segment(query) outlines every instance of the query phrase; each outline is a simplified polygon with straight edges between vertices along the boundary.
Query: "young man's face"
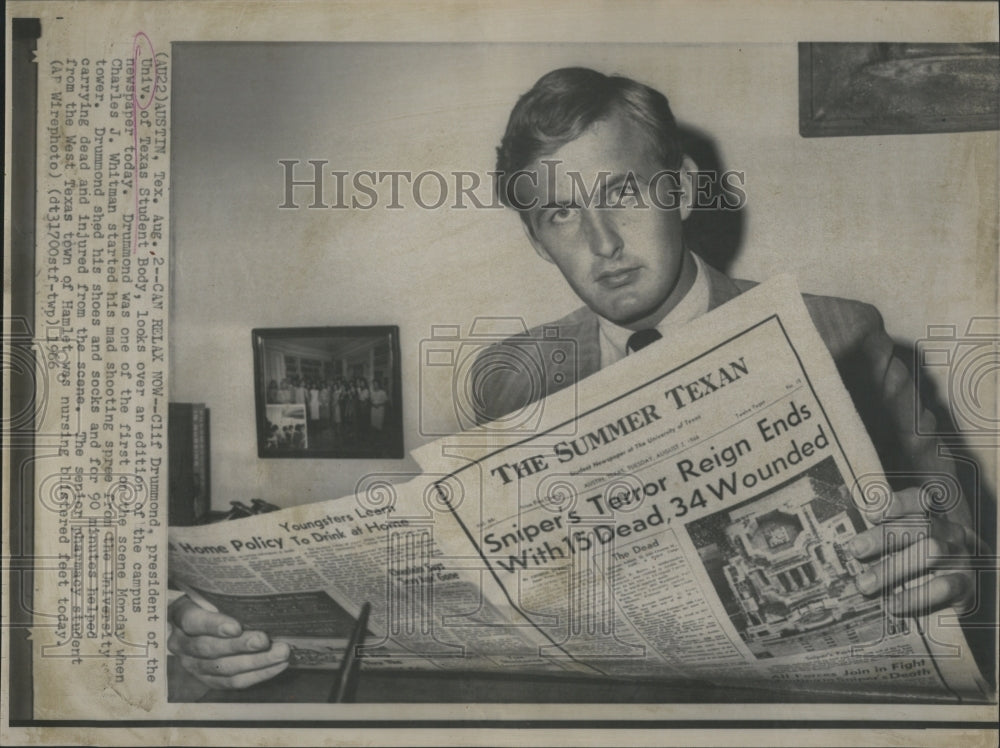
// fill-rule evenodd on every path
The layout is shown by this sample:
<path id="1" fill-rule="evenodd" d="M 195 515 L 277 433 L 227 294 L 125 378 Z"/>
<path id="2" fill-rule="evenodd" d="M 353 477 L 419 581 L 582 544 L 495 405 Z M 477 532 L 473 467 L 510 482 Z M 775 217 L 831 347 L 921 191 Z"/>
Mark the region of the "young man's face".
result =
<path id="1" fill-rule="evenodd" d="M 574 291 L 594 312 L 617 324 L 635 329 L 655 326 L 691 288 L 696 272 L 693 260 L 684 250 L 682 236 L 682 207 L 673 208 L 663 190 L 679 188 L 677 181 L 667 177 L 658 183 L 658 201 L 651 200 L 649 180 L 662 169 L 639 128 L 619 113 L 606 120 L 596 122 L 580 136 L 527 168 L 538 174 L 538 184 L 529 186 L 529 179 L 518 180 L 518 199 L 523 205 L 534 198 L 538 205 L 529 211 L 529 237 L 538 254 L 556 264 Z M 608 187 L 604 202 L 594 197 L 587 206 L 581 187 L 588 193 L 603 182 Z M 677 205 L 686 203 L 674 196 Z M 542 160 L 558 164 L 541 164 Z"/>

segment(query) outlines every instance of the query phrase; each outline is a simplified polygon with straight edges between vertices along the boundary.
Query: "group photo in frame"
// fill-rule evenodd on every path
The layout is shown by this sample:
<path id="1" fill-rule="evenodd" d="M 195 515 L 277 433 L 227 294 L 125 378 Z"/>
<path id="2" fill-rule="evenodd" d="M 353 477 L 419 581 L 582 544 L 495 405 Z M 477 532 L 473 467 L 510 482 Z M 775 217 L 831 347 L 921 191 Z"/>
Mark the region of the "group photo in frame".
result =
<path id="1" fill-rule="evenodd" d="M 403 454 L 401 426 L 401 382 L 399 372 L 398 327 L 258 329 L 253 331 L 256 391 L 258 451 L 259 457 L 344 457 L 401 458 Z"/>

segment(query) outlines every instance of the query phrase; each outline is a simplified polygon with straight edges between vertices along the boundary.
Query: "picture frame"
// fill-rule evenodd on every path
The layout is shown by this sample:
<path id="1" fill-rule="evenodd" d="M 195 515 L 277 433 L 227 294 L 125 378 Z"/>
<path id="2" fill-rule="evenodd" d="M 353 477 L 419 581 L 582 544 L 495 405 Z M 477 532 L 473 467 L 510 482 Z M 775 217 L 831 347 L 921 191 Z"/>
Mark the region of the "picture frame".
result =
<path id="1" fill-rule="evenodd" d="M 936 43 L 802 42 L 798 45 L 800 134 L 804 137 L 854 136 L 888 134 L 934 133 L 995 130 L 1000 127 L 1000 46 L 996 43 Z"/>
<path id="2" fill-rule="evenodd" d="M 402 385 L 400 363 L 399 327 L 395 326 L 257 328 L 252 331 L 254 355 L 254 380 L 257 452 L 259 458 L 334 458 L 367 459 L 403 458 L 404 454 L 402 430 Z"/>

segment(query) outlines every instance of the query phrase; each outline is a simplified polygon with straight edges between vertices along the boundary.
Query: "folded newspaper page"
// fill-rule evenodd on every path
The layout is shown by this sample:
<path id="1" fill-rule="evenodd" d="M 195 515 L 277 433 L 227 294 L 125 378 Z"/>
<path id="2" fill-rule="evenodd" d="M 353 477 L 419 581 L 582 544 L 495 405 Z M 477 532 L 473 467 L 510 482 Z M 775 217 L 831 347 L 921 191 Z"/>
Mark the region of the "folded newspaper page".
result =
<path id="1" fill-rule="evenodd" d="M 453 527 L 443 526 L 455 535 L 453 543 L 473 564 L 442 549 L 440 519 L 451 513 L 440 496 L 439 475 L 395 486 L 382 482 L 362 483 L 354 497 L 312 504 L 214 525 L 171 528 L 169 546 L 172 580 L 201 604 L 235 616 L 248 628 L 259 628 L 291 646 L 293 667 L 339 667 L 350 628 L 365 601 L 373 605 L 361 661 L 364 668 L 447 669 L 498 671 L 515 667 L 558 672 L 580 668 L 572 662 L 543 657 L 542 648 L 550 642 L 525 619 L 512 622 L 510 610 L 494 608 L 488 598 L 503 600 L 502 590 L 486 590 L 475 551 Z"/>
<path id="2" fill-rule="evenodd" d="M 890 496 L 876 454 L 792 279 L 780 276 L 627 359 L 543 401 L 535 423 L 521 432 L 484 427 L 440 440 L 413 452 L 425 474 L 403 485 L 361 482 L 355 496 L 217 525 L 170 529 L 171 578 L 199 599 L 292 643 L 296 666 L 336 666 L 351 620 L 365 601 L 373 605 L 362 667 L 563 671 L 609 677 L 699 681 L 788 689 L 954 700 L 989 697 L 953 614 L 907 619 L 889 616 L 878 598 L 861 594 L 856 579 L 867 570 L 845 548 L 852 538 L 866 529 Z"/>

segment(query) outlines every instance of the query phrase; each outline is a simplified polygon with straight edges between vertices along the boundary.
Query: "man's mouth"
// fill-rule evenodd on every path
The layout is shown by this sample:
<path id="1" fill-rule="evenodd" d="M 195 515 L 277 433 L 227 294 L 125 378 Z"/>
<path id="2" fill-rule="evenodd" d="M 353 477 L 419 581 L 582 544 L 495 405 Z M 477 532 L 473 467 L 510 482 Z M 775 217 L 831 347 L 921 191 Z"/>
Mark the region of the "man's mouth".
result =
<path id="1" fill-rule="evenodd" d="M 632 283 L 636 278 L 640 270 L 637 266 L 609 271 L 605 271 L 599 274 L 596 279 L 598 283 L 608 288 L 618 288 Z"/>

